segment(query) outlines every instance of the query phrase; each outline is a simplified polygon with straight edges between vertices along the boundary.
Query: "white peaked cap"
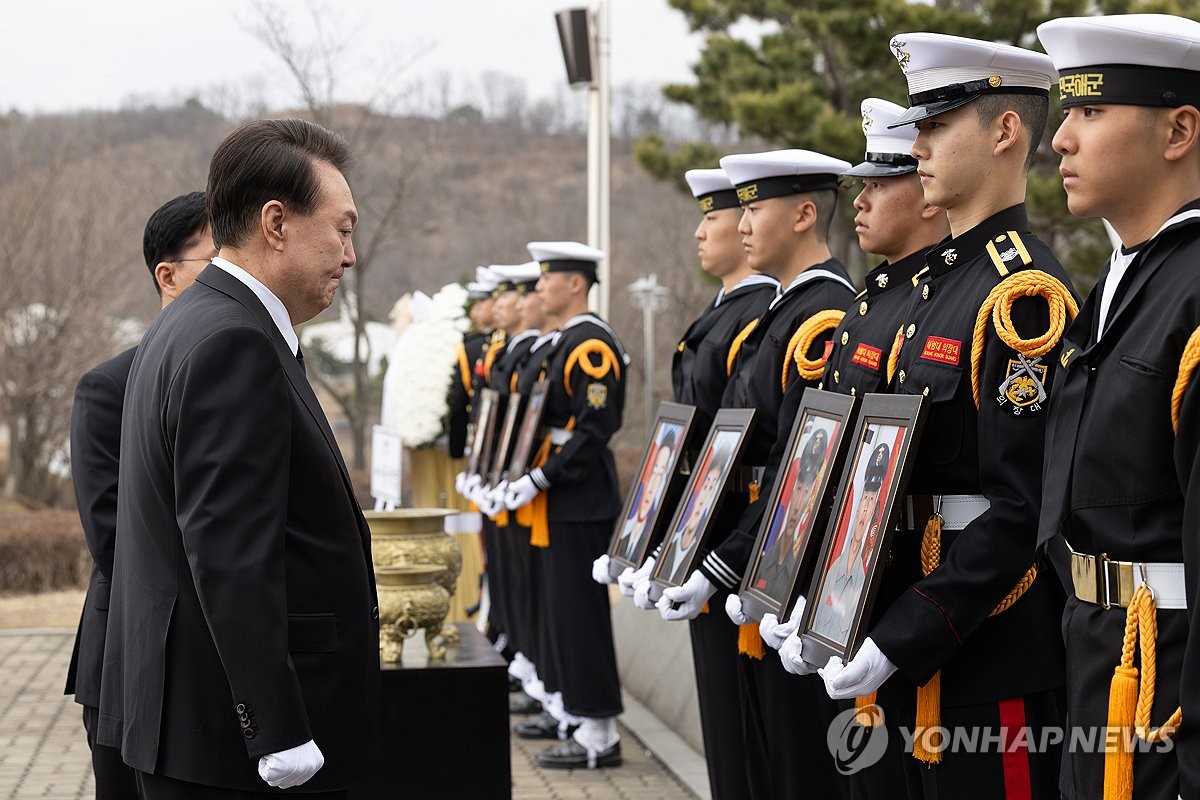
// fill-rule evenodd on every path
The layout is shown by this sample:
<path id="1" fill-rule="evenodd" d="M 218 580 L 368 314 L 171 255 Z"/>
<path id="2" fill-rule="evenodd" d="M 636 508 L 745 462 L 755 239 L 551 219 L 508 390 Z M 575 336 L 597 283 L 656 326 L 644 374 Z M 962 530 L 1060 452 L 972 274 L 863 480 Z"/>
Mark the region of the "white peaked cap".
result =
<path id="1" fill-rule="evenodd" d="M 685 172 L 684 177 L 694 197 L 698 198 L 720 191 L 732 191 L 735 187 L 723 169 L 692 169 Z"/>
<path id="2" fill-rule="evenodd" d="M 881 98 L 867 98 L 861 102 L 862 127 L 866 140 L 865 160 L 843 174 L 855 177 L 876 177 L 906 174 L 915 171 L 917 166 L 916 160 L 910 155 L 917 133 L 915 125 L 906 125 L 893 129 L 887 127 L 906 111 L 904 107 Z"/>
<path id="3" fill-rule="evenodd" d="M 539 263 L 558 260 L 599 262 L 605 258 L 604 252 L 600 250 L 578 242 L 570 241 L 535 241 L 527 243 L 527 248 L 533 259 Z"/>

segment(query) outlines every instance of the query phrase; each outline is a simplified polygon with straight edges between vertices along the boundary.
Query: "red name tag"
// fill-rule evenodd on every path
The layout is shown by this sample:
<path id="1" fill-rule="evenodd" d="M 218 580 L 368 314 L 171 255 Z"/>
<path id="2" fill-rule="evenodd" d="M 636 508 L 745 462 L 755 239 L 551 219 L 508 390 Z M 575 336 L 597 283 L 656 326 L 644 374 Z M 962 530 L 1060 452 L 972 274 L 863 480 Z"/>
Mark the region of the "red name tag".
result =
<path id="1" fill-rule="evenodd" d="M 864 343 L 859 343 L 851 360 L 853 363 L 858 364 L 873 370 L 878 371 L 881 361 L 882 351 L 878 348 L 873 347 Z"/>
<path id="2" fill-rule="evenodd" d="M 960 364 L 961 346 L 961 341 L 929 336 L 926 341 L 921 356 L 925 359 L 955 365 Z"/>

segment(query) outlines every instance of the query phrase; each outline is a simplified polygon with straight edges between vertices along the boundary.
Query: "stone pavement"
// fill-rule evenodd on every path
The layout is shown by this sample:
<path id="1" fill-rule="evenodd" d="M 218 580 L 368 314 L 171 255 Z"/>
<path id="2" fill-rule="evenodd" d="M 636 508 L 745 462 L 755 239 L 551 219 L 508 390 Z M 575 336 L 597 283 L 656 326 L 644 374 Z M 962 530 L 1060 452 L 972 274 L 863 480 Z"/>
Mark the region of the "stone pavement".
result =
<path id="1" fill-rule="evenodd" d="M 79 706 L 61 693 L 73 643 L 73 629 L 0 631 L 0 799 L 78 800 L 94 797 L 89 754 L 82 726 Z M 513 799 L 520 800 L 695 800 L 695 796 L 625 728 L 622 743 L 625 765 L 618 769 L 567 771 L 546 771 L 532 766 L 535 753 L 548 743 L 512 739 Z"/>

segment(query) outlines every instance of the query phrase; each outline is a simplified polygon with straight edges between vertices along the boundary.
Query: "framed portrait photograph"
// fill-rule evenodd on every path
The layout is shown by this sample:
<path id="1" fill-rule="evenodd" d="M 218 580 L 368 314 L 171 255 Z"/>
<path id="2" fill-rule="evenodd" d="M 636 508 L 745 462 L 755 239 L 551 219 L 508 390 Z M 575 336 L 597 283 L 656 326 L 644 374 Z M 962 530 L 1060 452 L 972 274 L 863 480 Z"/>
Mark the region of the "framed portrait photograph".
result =
<path id="1" fill-rule="evenodd" d="M 495 428 L 499 395 L 495 389 L 485 388 L 480 391 L 471 446 L 471 452 L 466 472 L 469 476 L 477 474 L 486 478 L 485 472 L 490 462 L 492 447 L 495 436 Z"/>
<path id="2" fill-rule="evenodd" d="M 873 601 L 877 593 L 892 534 L 902 509 L 915 450 L 929 401 L 923 396 L 867 394 L 863 400 L 851 440 L 851 448 L 842 474 L 814 576 L 807 594 L 808 601 L 800 627 L 806 660 L 823 667 L 830 656 L 837 656 L 848 662 L 866 636 Z"/>
<path id="3" fill-rule="evenodd" d="M 548 380 L 544 379 L 537 382 L 530 391 L 508 465 L 508 476 L 519 477 L 525 473 L 529 465 L 530 458 L 533 453 L 544 408 L 549 384 Z"/>
<path id="4" fill-rule="evenodd" d="M 809 388 L 805 390 L 760 526 L 751 562 L 739 590 L 744 614 L 757 621 L 767 612 L 784 619 L 801 588 L 798 584 L 807 567 L 817 555 L 819 537 L 813 531 L 823 531 L 832 505 L 830 498 L 850 442 L 849 431 L 858 401 L 856 397 Z"/>
<path id="5" fill-rule="evenodd" d="M 511 447 L 518 417 L 522 408 L 522 396 L 518 393 L 512 393 L 506 399 L 506 406 L 503 421 L 496 443 L 489 479 L 490 485 L 495 486 L 508 474 L 506 468 L 508 457 Z"/>
<path id="6" fill-rule="evenodd" d="M 651 580 L 662 587 L 676 586 L 683 583 L 699 561 L 703 542 L 713 520 L 717 517 L 725 490 L 733 477 L 741 478 L 740 459 L 744 444 L 754 422 L 754 409 L 720 409 L 715 417 L 666 531 L 663 550 L 651 575 Z"/>
<path id="7" fill-rule="evenodd" d="M 610 558 L 610 573 L 615 577 L 628 567 L 637 568 L 656 544 L 682 492 L 686 477 L 680 474 L 679 466 L 694 437 L 695 407 L 663 401 L 659 406 L 651 436 L 615 527 L 608 550 Z"/>

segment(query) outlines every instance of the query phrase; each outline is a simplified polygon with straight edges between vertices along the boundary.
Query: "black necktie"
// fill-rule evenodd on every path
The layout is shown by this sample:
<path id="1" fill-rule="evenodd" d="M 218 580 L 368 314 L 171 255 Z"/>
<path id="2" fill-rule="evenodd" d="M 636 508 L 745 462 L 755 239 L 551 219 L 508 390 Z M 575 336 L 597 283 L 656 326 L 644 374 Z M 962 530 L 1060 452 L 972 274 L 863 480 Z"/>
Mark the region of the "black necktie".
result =
<path id="1" fill-rule="evenodd" d="M 302 351 L 297 345 L 296 358 L 302 370 L 306 373 L 305 360 Z"/>

